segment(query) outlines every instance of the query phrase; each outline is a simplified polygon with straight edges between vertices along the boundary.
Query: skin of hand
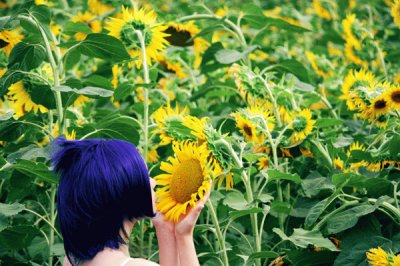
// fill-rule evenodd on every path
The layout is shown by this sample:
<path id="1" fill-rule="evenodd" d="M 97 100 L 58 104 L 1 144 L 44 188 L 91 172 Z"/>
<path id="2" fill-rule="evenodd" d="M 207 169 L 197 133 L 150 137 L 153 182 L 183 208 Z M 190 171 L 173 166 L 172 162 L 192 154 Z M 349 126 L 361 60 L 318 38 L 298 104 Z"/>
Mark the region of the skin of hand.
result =
<path id="1" fill-rule="evenodd" d="M 197 221 L 206 201 L 209 199 L 210 191 L 204 196 L 203 200 L 198 202 L 196 206 L 189 208 L 186 215 L 181 217 L 176 224 L 173 222 L 164 220 L 164 215 L 158 212 L 152 220 L 156 230 L 157 236 L 159 242 L 160 262 L 161 265 L 180 265 L 197 266 L 199 263 L 193 241 L 193 231 Z M 167 264 L 163 262 L 162 258 L 164 254 L 167 256 L 165 260 Z M 170 257 L 175 257 L 178 259 L 174 260 Z M 172 254 L 176 254 L 176 256 L 171 256 Z M 212 182 L 210 179 L 210 186 Z"/>

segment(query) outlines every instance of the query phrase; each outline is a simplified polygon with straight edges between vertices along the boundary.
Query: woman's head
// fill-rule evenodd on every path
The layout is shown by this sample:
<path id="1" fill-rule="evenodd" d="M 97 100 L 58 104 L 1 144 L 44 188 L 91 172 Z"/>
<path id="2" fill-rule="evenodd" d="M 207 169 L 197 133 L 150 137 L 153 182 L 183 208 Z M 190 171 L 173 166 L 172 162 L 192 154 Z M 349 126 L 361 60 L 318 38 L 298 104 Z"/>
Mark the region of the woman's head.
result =
<path id="1" fill-rule="evenodd" d="M 61 138 L 56 138 L 53 144 L 54 151 L 51 157 L 53 170 L 60 175 L 60 180 L 57 195 L 57 206 L 60 225 L 64 240 L 64 246 L 69 259 L 75 261 L 89 260 L 106 247 L 118 249 L 120 244 L 125 244 L 124 238 L 120 235 L 121 229 L 126 238 L 128 237 L 124 229 L 124 221 L 146 217 L 154 217 L 152 194 L 152 190 L 145 162 L 133 144 L 125 141 L 112 139 L 92 139 L 76 141 L 72 141 Z"/>

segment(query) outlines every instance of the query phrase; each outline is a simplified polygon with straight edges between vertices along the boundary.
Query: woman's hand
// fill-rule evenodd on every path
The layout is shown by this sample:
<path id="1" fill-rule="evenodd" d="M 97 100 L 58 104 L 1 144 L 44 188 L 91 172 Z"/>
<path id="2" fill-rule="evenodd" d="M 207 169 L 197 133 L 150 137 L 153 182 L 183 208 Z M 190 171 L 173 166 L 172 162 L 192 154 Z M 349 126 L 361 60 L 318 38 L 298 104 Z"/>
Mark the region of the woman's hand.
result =
<path id="1" fill-rule="evenodd" d="M 205 203 L 209 198 L 211 190 L 204 196 L 202 200 L 197 203 L 197 205 L 189 209 L 188 213 L 182 218 L 181 218 L 175 226 L 175 233 L 176 237 L 188 236 L 192 236 L 194 228 L 196 224 L 198 218 L 203 208 Z M 210 187 L 212 187 L 212 182 L 210 179 Z"/>

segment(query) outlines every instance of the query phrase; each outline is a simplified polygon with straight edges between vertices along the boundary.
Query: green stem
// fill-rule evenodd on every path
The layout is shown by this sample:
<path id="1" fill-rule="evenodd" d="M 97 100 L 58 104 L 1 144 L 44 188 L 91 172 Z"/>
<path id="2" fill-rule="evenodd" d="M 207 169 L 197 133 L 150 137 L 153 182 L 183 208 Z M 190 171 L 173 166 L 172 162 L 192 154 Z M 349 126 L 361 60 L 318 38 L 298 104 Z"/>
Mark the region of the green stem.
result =
<path id="1" fill-rule="evenodd" d="M 59 233 L 52 223 L 43 216 L 36 212 L 30 209 L 26 208 L 24 210 L 29 212 L 37 216 L 38 218 L 39 216 L 39 221 L 42 220 L 46 222 L 54 231 L 61 239 L 62 237 L 60 233 Z"/>
<path id="2" fill-rule="evenodd" d="M 56 216 L 55 215 L 55 204 L 56 186 L 54 185 L 53 184 L 51 188 L 50 207 L 50 222 L 52 226 L 50 227 L 49 238 L 49 266 L 52 266 L 53 260 L 53 254 L 54 236 L 55 228 L 54 228 Z"/>
<path id="3" fill-rule="evenodd" d="M 143 87 L 144 97 L 144 104 L 143 127 L 144 131 L 143 156 L 146 162 L 148 158 L 148 143 L 149 113 L 149 93 L 148 88 L 145 86 Z M 143 70 L 143 76 L 145 84 L 149 84 L 150 82 L 149 72 L 148 68 L 146 50 L 145 42 L 143 34 L 141 30 L 136 30 L 135 32 L 138 38 L 141 45 L 141 50 Z M 140 222 L 140 237 L 139 239 L 140 243 L 140 247 L 139 254 L 141 258 L 143 255 L 144 241 L 144 220 Z"/>
<path id="4" fill-rule="evenodd" d="M 334 167 L 333 166 L 333 163 L 331 158 L 328 152 L 327 151 L 322 145 L 319 141 L 311 140 L 311 141 L 318 149 L 322 154 L 329 164 L 330 168 Z"/>
<path id="5" fill-rule="evenodd" d="M 282 124 L 278 107 L 276 101 L 268 84 L 266 80 L 260 76 L 257 77 L 263 82 L 263 83 L 273 104 L 274 111 L 275 117 L 277 121 L 278 126 L 280 127 Z"/>
<path id="6" fill-rule="evenodd" d="M 252 229 L 256 245 L 256 252 L 260 252 L 261 250 L 261 245 L 259 237 L 258 226 L 258 220 L 257 213 L 254 213 L 250 214 Z M 251 183 L 250 179 L 247 174 L 244 170 L 241 173 L 242 179 L 245 186 L 247 200 L 250 204 L 254 201 L 252 188 L 251 187 Z M 233 149 L 230 143 L 228 143 L 225 139 L 221 139 L 215 142 L 216 143 L 220 143 L 227 147 L 227 148 L 232 156 L 236 164 L 239 168 L 243 168 L 243 164 L 242 160 L 238 157 L 236 153 Z M 258 258 L 256 261 L 256 265 L 260 265 L 260 261 Z"/>
<path id="7" fill-rule="evenodd" d="M 343 205 L 326 215 L 321 221 L 312 228 L 312 231 L 316 230 L 320 230 L 320 229 L 325 222 L 331 217 L 337 213 L 350 206 L 353 206 L 358 204 L 359 202 L 358 200 L 354 200 L 354 201 L 345 202 Z"/>
<path id="8" fill-rule="evenodd" d="M 229 264 L 228 255 L 227 257 L 227 252 L 225 244 L 225 239 L 224 239 L 219 225 L 219 221 L 215 210 L 210 200 L 209 199 L 206 203 L 207 206 L 210 212 L 211 218 L 216 230 L 218 240 L 223 257 L 224 265 L 228 266 Z"/>

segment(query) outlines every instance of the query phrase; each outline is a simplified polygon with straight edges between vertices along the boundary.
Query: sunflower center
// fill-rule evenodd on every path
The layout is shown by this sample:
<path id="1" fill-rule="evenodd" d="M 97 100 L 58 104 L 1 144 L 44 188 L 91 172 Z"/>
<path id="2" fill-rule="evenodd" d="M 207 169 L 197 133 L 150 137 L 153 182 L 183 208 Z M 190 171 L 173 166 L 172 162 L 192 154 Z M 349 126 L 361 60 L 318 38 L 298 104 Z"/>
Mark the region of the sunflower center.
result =
<path id="1" fill-rule="evenodd" d="M 0 40 L 0 48 L 3 48 L 7 46 L 8 44 L 9 46 L 9 43 L 1 39 Z"/>
<path id="2" fill-rule="evenodd" d="M 400 103 L 400 91 L 395 91 L 391 94 L 391 98 L 393 102 Z"/>
<path id="3" fill-rule="evenodd" d="M 247 123 L 245 126 L 244 124 L 243 130 L 246 135 L 250 137 L 254 136 L 253 135 L 252 129 Z"/>
<path id="4" fill-rule="evenodd" d="M 190 40 L 192 36 L 191 36 L 190 32 L 186 31 L 178 31 L 173 27 L 168 27 L 165 31 L 165 33 L 170 34 L 170 36 L 166 37 L 167 40 L 171 45 L 183 47 L 190 46 L 194 44 L 193 40 Z"/>
<path id="5" fill-rule="evenodd" d="M 382 99 L 383 100 L 377 100 L 374 104 L 374 108 L 379 110 L 380 109 L 384 109 L 386 106 L 386 101 Z"/>
<path id="6" fill-rule="evenodd" d="M 183 203 L 191 199 L 191 195 L 197 192 L 203 181 L 204 180 L 203 173 L 201 166 L 198 160 L 191 159 L 181 163 L 176 169 L 172 176 L 170 186 L 170 193 L 174 200 L 179 203 Z"/>
<path id="7" fill-rule="evenodd" d="M 140 49 L 140 42 L 137 35 L 135 31 L 139 30 L 143 33 L 144 37 L 145 46 L 148 46 L 151 42 L 152 38 L 152 34 L 151 30 L 147 27 L 147 25 L 140 21 L 136 21 L 134 20 L 126 23 L 122 28 L 120 34 L 122 42 L 123 42 L 128 49 Z"/>
<path id="8" fill-rule="evenodd" d="M 302 116 L 297 116 L 293 122 L 293 130 L 297 132 L 301 132 L 302 131 L 306 128 L 307 124 L 307 119 Z"/>

